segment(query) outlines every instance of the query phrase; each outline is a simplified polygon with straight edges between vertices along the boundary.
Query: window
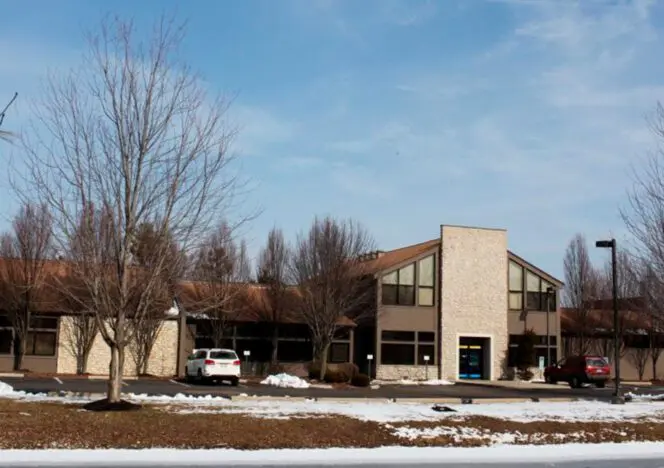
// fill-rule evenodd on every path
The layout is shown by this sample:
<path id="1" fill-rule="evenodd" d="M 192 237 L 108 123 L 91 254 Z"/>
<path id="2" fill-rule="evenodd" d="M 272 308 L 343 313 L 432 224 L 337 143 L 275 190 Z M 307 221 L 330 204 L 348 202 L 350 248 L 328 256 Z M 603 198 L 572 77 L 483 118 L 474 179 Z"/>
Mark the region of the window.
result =
<path id="1" fill-rule="evenodd" d="M 280 341 L 278 345 L 278 360 L 282 362 L 299 362 L 308 361 L 313 359 L 311 342 L 303 341 Z"/>
<path id="2" fill-rule="evenodd" d="M 382 277 L 382 303 L 386 305 L 407 305 L 411 306 L 415 304 L 415 264 L 411 264 L 399 270 L 390 273 Z"/>
<path id="3" fill-rule="evenodd" d="M 432 344 L 418 344 L 418 365 L 433 365 L 435 362 L 435 346 Z M 429 357 L 428 361 L 424 360 L 424 355 Z"/>
<path id="4" fill-rule="evenodd" d="M 30 328 L 37 329 L 44 329 L 57 330 L 58 320 L 59 319 L 51 317 L 31 317 L 30 324 Z"/>
<path id="5" fill-rule="evenodd" d="M 402 365 L 434 365 L 436 360 L 435 355 L 435 333 L 422 331 L 418 332 L 404 331 L 392 331 L 386 330 L 381 333 L 382 342 L 381 347 L 381 364 Z M 429 362 L 424 362 L 424 356 L 429 356 Z"/>
<path id="6" fill-rule="evenodd" d="M 432 255 L 419 261 L 418 266 L 418 305 L 423 306 L 434 306 L 434 271 L 435 257 Z"/>
<path id="7" fill-rule="evenodd" d="M 543 310 L 556 311 L 556 299 L 557 293 L 554 285 L 542 279 L 541 283 L 542 293 L 543 293 L 542 308 Z M 552 292 L 550 293 L 547 292 L 548 288 L 552 288 Z M 547 307 L 547 299 L 548 301 L 548 310 Z"/>
<path id="8" fill-rule="evenodd" d="M 56 333 L 54 332 L 29 331 L 27 336 L 26 345 L 26 355 L 47 356 L 51 356 L 55 355 L 56 345 Z"/>
<path id="9" fill-rule="evenodd" d="M 208 354 L 210 359 L 231 360 L 236 360 L 238 359 L 237 355 L 233 352 L 227 351 L 212 351 Z"/>
<path id="10" fill-rule="evenodd" d="M 540 277 L 534 274 L 527 270 L 526 279 L 527 296 L 526 307 L 529 310 L 541 310 L 541 306 L 540 299 L 541 294 Z"/>
<path id="11" fill-rule="evenodd" d="M 518 264 L 510 260 L 509 265 L 509 308 L 512 310 L 523 310 L 523 268 Z"/>
<path id="12" fill-rule="evenodd" d="M 344 363 L 349 361 L 350 349 L 349 343 L 332 343 L 330 347 L 330 352 L 329 359 L 330 363 Z"/>
<path id="13" fill-rule="evenodd" d="M 383 343 L 381 346 L 381 363 L 389 365 L 415 365 L 415 344 L 409 344 Z"/>
<path id="14" fill-rule="evenodd" d="M 535 347 L 535 365 L 539 367 L 539 361 L 540 357 L 544 357 L 544 365 L 547 366 L 557 363 L 557 348 L 551 347 L 549 351 L 551 356 L 551 364 L 547 363 L 547 351 L 546 347 Z"/>
<path id="15" fill-rule="evenodd" d="M 383 341 L 404 341 L 415 342 L 415 332 L 405 331 L 391 331 L 385 330 L 381 332 L 381 337 Z"/>
<path id="16" fill-rule="evenodd" d="M 435 332 L 418 332 L 418 341 L 421 342 L 433 343 L 435 340 Z"/>
<path id="17" fill-rule="evenodd" d="M 0 329 L 0 354 L 11 354 L 12 338 L 13 334 L 11 329 Z"/>

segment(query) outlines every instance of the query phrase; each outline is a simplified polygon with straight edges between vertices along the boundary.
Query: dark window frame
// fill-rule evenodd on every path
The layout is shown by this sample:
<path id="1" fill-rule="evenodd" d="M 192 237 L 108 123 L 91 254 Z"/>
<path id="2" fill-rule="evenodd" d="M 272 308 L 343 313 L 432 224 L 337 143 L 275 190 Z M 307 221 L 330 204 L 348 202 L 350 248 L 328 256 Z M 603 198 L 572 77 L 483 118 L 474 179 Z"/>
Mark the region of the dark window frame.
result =
<path id="1" fill-rule="evenodd" d="M 509 310 L 523 310 L 524 306 L 525 299 L 524 290 L 525 289 L 524 285 L 526 273 L 526 269 L 524 266 L 513 260 L 509 260 L 508 265 L 508 306 Z M 511 282 L 511 265 L 514 265 L 521 269 L 521 280 L 520 289 L 513 289 Z M 517 295 L 520 297 L 521 307 L 517 308 L 513 308 L 511 305 L 512 303 L 511 298 L 513 295 Z"/>
<path id="2" fill-rule="evenodd" d="M 381 278 L 381 304 L 392 306 L 405 306 L 412 307 L 416 305 L 417 271 L 418 262 L 413 262 L 388 273 L 384 274 Z M 401 270 L 409 267 L 413 267 L 413 284 L 400 284 Z M 396 283 L 384 283 L 383 280 L 387 275 L 396 274 Z M 391 295 L 385 295 L 389 291 Z"/>
<path id="3" fill-rule="evenodd" d="M 436 365 L 436 333 L 429 331 L 416 331 L 381 330 L 381 354 L 380 365 L 396 365 L 413 366 Z M 413 347 L 413 359 L 411 364 L 408 358 L 407 363 L 401 362 L 402 363 L 391 362 L 391 360 L 385 361 L 383 350 L 383 345 L 405 345 Z M 419 351 L 421 347 L 427 350 L 426 355 L 430 357 L 429 361 L 425 362 L 422 357 L 426 354 Z M 433 334 L 433 340 L 430 341 L 427 336 L 420 340 L 420 334 L 429 334 Z M 413 334 L 411 335 L 403 335 L 401 340 L 398 334 Z M 383 338 L 386 332 L 389 339 Z"/>
<path id="4" fill-rule="evenodd" d="M 435 294 L 436 272 L 436 254 L 431 254 L 417 261 L 416 276 L 416 281 L 418 290 L 417 293 L 417 306 L 424 307 L 434 307 L 436 299 Z M 421 282 L 420 266 L 423 261 L 427 261 L 431 259 L 432 265 L 432 285 L 426 285 Z M 431 304 L 426 303 L 426 304 L 421 303 L 420 298 L 420 290 L 426 290 L 431 292 Z"/>

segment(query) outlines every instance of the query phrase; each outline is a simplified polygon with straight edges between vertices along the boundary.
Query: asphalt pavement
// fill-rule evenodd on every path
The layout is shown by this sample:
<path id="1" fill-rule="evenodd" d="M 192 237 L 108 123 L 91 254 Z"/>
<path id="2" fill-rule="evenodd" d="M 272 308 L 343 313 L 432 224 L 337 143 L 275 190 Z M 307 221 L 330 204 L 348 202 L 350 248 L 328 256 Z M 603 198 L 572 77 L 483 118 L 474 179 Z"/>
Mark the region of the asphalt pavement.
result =
<path id="1" fill-rule="evenodd" d="M 123 393 L 173 396 L 179 393 L 187 395 L 210 395 L 230 398 L 241 394 L 276 397 L 349 398 L 403 399 L 408 398 L 464 398 L 473 400 L 527 398 L 535 399 L 572 398 L 599 400 L 610 400 L 613 391 L 611 388 L 599 389 L 592 387 L 573 389 L 561 384 L 558 388 L 512 388 L 464 383 L 442 386 L 426 386 L 382 385 L 379 389 L 363 388 L 331 389 L 311 387 L 307 389 L 280 388 L 256 384 L 240 384 L 237 388 L 224 384 L 203 384 L 187 383 L 171 380 L 138 379 L 125 381 L 123 385 Z M 64 377 L 54 378 L 47 377 L 41 378 L 26 376 L 22 378 L 4 377 L 0 379 L 13 386 L 15 390 L 21 390 L 31 393 L 64 392 L 87 393 L 102 393 L 106 391 L 106 381 Z M 656 394 L 664 394 L 664 387 L 624 387 L 625 392 Z"/>

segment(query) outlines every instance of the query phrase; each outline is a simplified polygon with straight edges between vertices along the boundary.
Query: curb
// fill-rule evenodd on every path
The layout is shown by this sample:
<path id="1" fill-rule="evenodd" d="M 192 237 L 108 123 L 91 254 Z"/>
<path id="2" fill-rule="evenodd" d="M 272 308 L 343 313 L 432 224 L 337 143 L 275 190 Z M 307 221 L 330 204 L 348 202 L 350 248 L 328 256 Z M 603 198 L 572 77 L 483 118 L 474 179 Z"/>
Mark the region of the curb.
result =
<path id="1" fill-rule="evenodd" d="M 22 373 L 13 373 L 9 372 L 11 373 L 0 373 L 0 377 L 9 378 L 24 378 L 24 374 Z"/>

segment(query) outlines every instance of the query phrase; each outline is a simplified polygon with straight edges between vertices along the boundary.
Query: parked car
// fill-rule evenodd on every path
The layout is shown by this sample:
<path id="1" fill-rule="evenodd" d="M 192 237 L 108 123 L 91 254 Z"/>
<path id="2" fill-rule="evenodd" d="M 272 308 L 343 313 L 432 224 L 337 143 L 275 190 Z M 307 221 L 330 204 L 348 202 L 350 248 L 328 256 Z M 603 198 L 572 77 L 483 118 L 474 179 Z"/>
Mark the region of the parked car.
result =
<path id="1" fill-rule="evenodd" d="M 545 379 L 547 383 L 567 382 L 573 388 L 579 388 L 586 383 L 593 384 L 599 388 L 604 388 L 607 382 L 611 377 L 611 372 L 609 364 L 603 357 L 586 355 L 587 356 L 572 356 L 558 362 L 557 364 L 547 367 L 544 372 Z"/>
<path id="2" fill-rule="evenodd" d="M 200 381 L 207 380 L 229 381 L 234 386 L 238 386 L 241 373 L 241 362 L 235 351 L 231 349 L 215 348 L 209 349 L 195 349 L 192 354 L 188 357 L 185 369 L 185 376 L 187 380 L 196 379 Z"/>

